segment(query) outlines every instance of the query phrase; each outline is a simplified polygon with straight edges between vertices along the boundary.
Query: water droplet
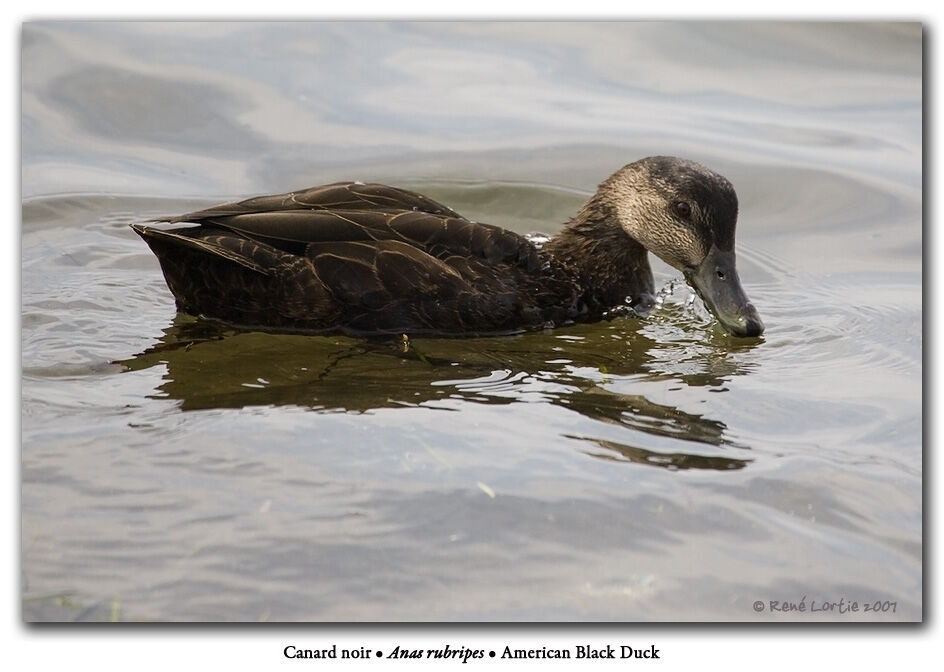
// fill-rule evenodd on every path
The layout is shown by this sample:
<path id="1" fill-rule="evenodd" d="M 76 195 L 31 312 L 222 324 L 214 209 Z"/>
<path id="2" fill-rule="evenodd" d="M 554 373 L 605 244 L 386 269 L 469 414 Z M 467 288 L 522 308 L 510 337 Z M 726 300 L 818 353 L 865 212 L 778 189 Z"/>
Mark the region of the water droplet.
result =
<path id="1" fill-rule="evenodd" d="M 551 236 L 542 232 L 530 232 L 523 236 L 539 249 L 541 249 L 545 243 L 551 239 Z"/>

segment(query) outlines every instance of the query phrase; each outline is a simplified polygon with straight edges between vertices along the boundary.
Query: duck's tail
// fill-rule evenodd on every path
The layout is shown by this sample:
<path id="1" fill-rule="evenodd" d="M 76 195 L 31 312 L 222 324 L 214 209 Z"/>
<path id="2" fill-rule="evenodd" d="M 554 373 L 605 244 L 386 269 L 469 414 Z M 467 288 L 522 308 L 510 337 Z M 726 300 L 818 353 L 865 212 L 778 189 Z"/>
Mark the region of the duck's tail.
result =
<path id="1" fill-rule="evenodd" d="M 176 248 L 183 248 L 227 260 L 264 275 L 271 275 L 271 271 L 253 258 L 259 256 L 262 247 L 257 242 L 226 234 L 221 231 L 221 235 L 207 235 L 206 229 L 197 227 L 172 230 L 160 229 L 139 224 L 130 224 L 131 228 L 141 236 L 161 261 Z M 189 231 L 201 231 L 201 236 L 187 235 Z"/>
<path id="2" fill-rule="evenodd" d="M 330 295 L 317 279 L 298 272 L 305 267 L 289 254 L 265 243 L 241 236 L 231 231 L 210 227 L 187 227 L 168 230 L 137 224 L 131 226 L 145 241 L 159 259 L 162 272 L 179 310 L 198 316 L 205 316 L 248 327 L 263 326 L 274 327 L 321 328 L 337 311 Z"/>

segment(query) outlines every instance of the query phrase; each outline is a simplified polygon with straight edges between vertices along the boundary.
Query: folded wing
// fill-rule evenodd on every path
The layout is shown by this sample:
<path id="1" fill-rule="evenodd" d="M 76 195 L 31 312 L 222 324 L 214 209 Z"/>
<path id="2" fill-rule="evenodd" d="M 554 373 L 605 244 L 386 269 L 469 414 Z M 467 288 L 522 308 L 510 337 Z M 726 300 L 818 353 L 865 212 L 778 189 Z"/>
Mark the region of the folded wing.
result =
<path id="1" fill-rule="evenodd" d="M 547 260 L 526 238 L 494 226 L 474 222 L 422 195 L 382 185 L 339 183 L 281 195 L 259 197 L 157 221 L 195 224 L 169 230 L 133 225 L 160 259 L 163 272 L 181 310 L 245 325 L 283 329 L 320 330 L 338 328 L 363 333 L 423 332 L 430 333 L 489 333 L 537 326 L 547 319 L 548 307 L 572 300 L 573 286 L 541 276 Z"/>

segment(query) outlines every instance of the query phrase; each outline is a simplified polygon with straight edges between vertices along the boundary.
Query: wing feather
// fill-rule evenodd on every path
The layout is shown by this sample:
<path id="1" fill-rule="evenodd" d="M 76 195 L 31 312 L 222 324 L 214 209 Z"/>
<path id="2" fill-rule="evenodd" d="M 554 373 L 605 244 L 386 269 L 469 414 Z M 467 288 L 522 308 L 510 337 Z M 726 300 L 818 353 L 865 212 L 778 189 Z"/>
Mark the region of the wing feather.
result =
<path id="1" fill-rule="evenodd" d="M 465 219 L 452 209 L 418 193 L 377 183 L 340 182 L 288 193 L 256 197 L 236 202 L 232 202 L 177 216 L 160 217 L 151 220 L 172 223 L 192 222 L 196 223 L 232 216 L 279 211 L 306 210 L 400 210 L 421 212 L 446 217 Z"/>

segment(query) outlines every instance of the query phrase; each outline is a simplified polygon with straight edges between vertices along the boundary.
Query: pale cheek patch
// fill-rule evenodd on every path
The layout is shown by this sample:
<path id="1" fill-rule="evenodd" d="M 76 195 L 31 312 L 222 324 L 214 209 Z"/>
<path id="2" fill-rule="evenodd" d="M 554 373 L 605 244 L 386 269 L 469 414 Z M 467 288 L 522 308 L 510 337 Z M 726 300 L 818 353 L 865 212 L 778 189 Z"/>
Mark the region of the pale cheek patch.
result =
<path id="1" fill-rule="evenodd" d="M 691 230 L 672 221 L 658 227 L 654 234 L 652 246 L 648 249 L 671 265 L 677 268 L 683 268 L 689 266 L 697 266 L 706 254 L 700 241 L 693 234 Z"/>
<path id="2" fill-rule="evenodd" d="M 691 229 L 679 223 L 665 211 L 665 201 L 635 196 L 631 201 L 622 203 L 621 224 L 626 232 L 650 251 L 667 263 L 677 268 L 697 265 L 706 254 L 700 241 Z M 647 213 L 647 217 L 643 220 L 632 214 L 642 212 Z"/>

